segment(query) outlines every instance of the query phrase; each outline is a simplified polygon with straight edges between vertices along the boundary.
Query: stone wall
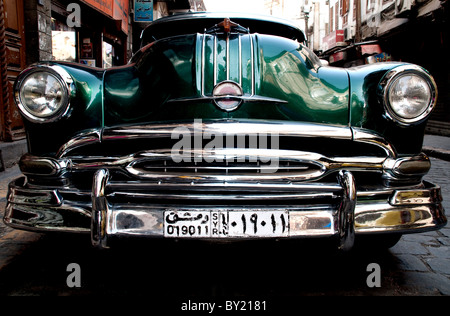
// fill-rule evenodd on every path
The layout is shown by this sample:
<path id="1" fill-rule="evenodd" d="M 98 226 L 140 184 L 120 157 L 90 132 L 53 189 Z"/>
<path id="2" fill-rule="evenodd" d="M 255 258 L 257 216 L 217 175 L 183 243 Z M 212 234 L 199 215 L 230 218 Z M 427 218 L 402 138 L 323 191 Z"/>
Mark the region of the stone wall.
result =
<path id="1" fill-rule="evenodd" d="M 51 0 L 29 0 L 24 1 L 25 31 L 27 56 L 26 57 L 27 65 L 40 61 L 52 59 L 52 49 L 51 26 Z"/>

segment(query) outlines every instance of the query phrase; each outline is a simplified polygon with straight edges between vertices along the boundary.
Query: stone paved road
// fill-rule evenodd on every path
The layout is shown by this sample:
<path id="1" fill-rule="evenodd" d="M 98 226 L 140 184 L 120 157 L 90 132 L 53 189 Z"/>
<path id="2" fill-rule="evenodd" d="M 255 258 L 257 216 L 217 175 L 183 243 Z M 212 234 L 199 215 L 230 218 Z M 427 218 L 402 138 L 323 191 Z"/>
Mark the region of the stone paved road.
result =
<path id="1" fill-rule="evenodd" d="M 179 302 L 201 297 L 213 302 L 223 297 L 258 298 L 295 297 L 309 295 L 450 295 L 450 230 L 449 226 L 437 232 L 407 235 L 391 250 L 380 253 L 359 251 L 344 255 L 328 251 L 325 244 L 318 242 L 314 245 L 298 243 L 294 245 L 277 243 L 197 244 L 193 245 L 188 242 L 145 242 L 105 251 L 99 251 L 90 247 L 89 237 L 83 236 L 40 234 L 13 230 L 0 223 L 0 295 L 95 295 L 99 293 L 106 295 L 151 295 L 162 298 L 177 297 Z M 444 204 L 449 216 L 450 204 L 450 162 L 432 159 L 432 169 L 427 179 L 443 186 Z M 69 288 L 66 283 L 68 264 L 75 262 L 81 266 L 81 288 Z M 381 269 L 381 287 L 369 288 L 366 281 L 369 275 L 367 268 L 370 263 L 377 263 Z M 6 189 L 5 181 L 18 171 L 9 170 L 9 175 L 0 175 L 0 192 L 3 197 Z M 5 198 L 0 200 L 0 213 L 4 210 Z"/>
<path id="2" fill-rule="evenodd" d="M 412 290 L 416 289 L 418 294 L 427 294 L 431 295 L 438 294 L 450 295 L 450 226 L 448 225 L 439 231 L 420 234 L 404 235 L 399 243 L 389 250 L 398 259 L 398 267 L 405 277 L 402 285 Z M 450 218 L 450 162 L 431 158 L 432 163 L 432 167 L 426 179 L 441 186 L 444 201 L 443 202 L 447 217 Z"/>

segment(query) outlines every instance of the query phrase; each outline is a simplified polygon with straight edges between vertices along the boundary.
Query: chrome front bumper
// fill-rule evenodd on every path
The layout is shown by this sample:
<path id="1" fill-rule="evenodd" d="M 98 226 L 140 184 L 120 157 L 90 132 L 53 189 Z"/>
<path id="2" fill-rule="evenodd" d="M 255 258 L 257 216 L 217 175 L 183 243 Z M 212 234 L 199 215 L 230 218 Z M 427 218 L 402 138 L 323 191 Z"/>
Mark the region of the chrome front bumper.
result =
<path id="1" fill-rule="evenodd" d="M 357 192 L 352 172 L 344 171 L 339 172 L 337 184 L 328 186 L 315 185 L 309 189 L 303 184 L 299 186 L 291 185 L 288 192 L 302 191 L 310 193 L 312 188 L 316 193 L 303 194 L 307 201 L 330 197 L 338 202 L 334 204 L 319 204 L 279 205 L 219 206 L 202 203 L 187 206 L 183 204 L 166 205 L 138 203 L 139 199 L 145 197 L 145 193 L 136 193 L 125 192 L 120 184 L 109 181 L 109 173 L 107 169 L 100 169 L 95 174 L 91 192 L 73 192 L 67 189 L 38 189 L 26 184 L 25 178 L 20 178 L 10 184 L 4 222 L 14 228 L 37 231 L 54 231 L 91 233 L 93 246 L 108 247 L 108 239 L 118 237 L 164 237 L 164 211 L 177 209 L 187 211 L 211 210 L 232 212 L 249 211 L 261 212 L 279 210 L 288 211 L 289 221 L 287 238 L 337 237 L 341 249 L 348 249 L 353 246 L 355 235 L 379 233 L 412 233 L 438 229 L 447 223 L 441 203 L 441 193 L 439 187 L 427 182 L 414 189 L 388 189 Z M 119 202 L 123 196 L 136 202 Z M 198 200 L 202 200 L 202 194 L 192 196 Z M 225 236 L 212 238 L 230 239 Z"/>
<path id="2" fill-rule="evenodd" d="M 348 249 L 353 246 L 355 235 L 385 233 L 410 233 L 438 229 L 446 224 L 440 188 L 420 179 L 430 170 L 430 160 L 423 154 L 406 157 L 397 155 L 393 146 L 380 136 L 363 129 L 301 123 L 221 121 L 205 123 L 134 126 L 87 131 L 75 136 L 60 148 L 55 157 L 40 157 L 26 155 L 21 159 L 20 167 L 25 176 L 10 183 L 4 220 L 7 225 L 20 229 L 91 233 L 93 245 L 107 248 L 109 239 L 128 236 L 165 237 L 168 212 L 183 212 L 202 215 L 222 214 L 231 218 L 245 214 L 260 214 L 260 218 L 270 214 L 285 214 L 288 219 L 281 238 L 336 237 L 339 248 Z M 161 143 L 168 145 L 174 130 L 183 132 L 187 136 L 207 134 L 226 137 L 244 135 L 250 132 L 260 135 L 277 135 L 281 138 L 290 136 L 289 145 L 295 144 L 292 137 L 302 141 L 302 149 L 282 148 L 261 149 L 247 148 L 230 148 L 210 150 L 196 148 L 179 157 L 169 149 L 158 147 Z M 327 156 L 315 152 L 315 144 L 325 140 L 344 144 L 338 154 Z M 256 158 L 277 158 L 277 172 L 264 173 L 266 165 L 260 164 Z M 214 239 L 255 238 L 251 234 L 237 236 L 223 234 L 197 237 Z M 363 179 L 368 174 L 377 176 L 375 180 L 355 184 L 355 179 Z M 348 155 L 348 148 L 360 148 L 364 156 Z M 174 158 L 188 158 L 189 163 L 180 163 Z M 115 154 L 111 156 L 103 152 L 107 147 Z M 95 157 L 91 150 L 96 148 L 101 154 Z M 276 228 L 274 221 L 269 218 L 267 224 Z M 122 146 L 128 152 L 118 154 Z M 206 162 L 197 163 L 199 156 Z M 85 187 L 90 180 L 93 186 Z M 269 234 L 261 237 L 275 238 Z M 222 161 L 212 165 L 210 161 Z"/>

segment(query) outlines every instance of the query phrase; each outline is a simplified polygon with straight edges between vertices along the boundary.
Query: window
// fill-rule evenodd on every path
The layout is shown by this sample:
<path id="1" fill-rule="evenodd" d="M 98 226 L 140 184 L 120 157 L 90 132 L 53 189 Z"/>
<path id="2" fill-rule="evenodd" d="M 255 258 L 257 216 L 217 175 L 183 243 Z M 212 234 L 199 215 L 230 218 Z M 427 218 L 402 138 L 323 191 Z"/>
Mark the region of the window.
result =
<path id="1" fill-rule="evenodd" d="M 330 20 L 329 22 L 330 28 L 330 32 L 333 32 L 334 30 L 334 18 L 333 20 L 334 14 L 334 7 L 330 7 L 329 20 Z"/>
<path id="2" fill-rule="evenodd" d="M 349 22 L 348 21 L 349 6 L 350 6 L 349 0 L 342 0 L 340 1 L 341 5 L 341 12 L 340 12 L 343 22 L 344 26 L 345 25 Z"/>
<path id="3" fill-rule="evenodd" d="M 53 18 L 52 19 L 52 56 L 53 60 L 62 61 L 74 62 L 76 59 L 76 33 L 74 29 L 69 27 L 63 23 Z"/>
<path id="4" fill-rule="evenodd" d="M 335 9 L 335 30 L 338 30 L 339 26 L 338 13 L 338 6 L 336 6 Z"/>
<path id="5" fill-rule="evenodd" d="M 350 7 L 349 1 L 351 0 L 340 0 L 340 4 L 341 12 L 340 11 L 341 16 L 346 16 L 344 15 L 348 14 L 349 10 L 349 5 Z"/>

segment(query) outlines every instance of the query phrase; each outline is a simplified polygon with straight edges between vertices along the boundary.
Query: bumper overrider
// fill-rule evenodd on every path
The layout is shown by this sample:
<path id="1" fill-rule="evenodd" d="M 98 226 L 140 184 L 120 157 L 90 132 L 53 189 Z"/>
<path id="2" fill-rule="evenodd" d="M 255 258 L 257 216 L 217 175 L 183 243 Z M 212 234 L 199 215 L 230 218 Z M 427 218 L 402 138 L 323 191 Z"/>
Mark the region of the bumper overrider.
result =
<path id="1" fill-rule="evenodd" d="M 56 157 L 38 157 L 27 154 L 21 160 L 20 167 L 25 176 L 10 183 L 4 222 L 11 227 L 36 231 L 53 231 L 90 233 L 93 245 L 106 249 L 110 239 L 125 237 L 183 238 L 215 240 L 234 240 L 238 239 L 332 237 L 338 241 L 338 248 L 346 250 L 351 249 L 358 234 L 411 233 L 438 229 L 446 224 L 440 188 L 420 179 L 430 168 L 429 158 L 424 155 L 398 157 L 393 147 L 379 136 L 367 131 L 353 128 L 323 126 L 315 124 L 287 124 L 244 122 L 215 122 L 200 124 L 137 126 L 94 130 L 78 135 L 62 146 Z M 144 143 L 165 138 L 173 139 L 173 130 L 183 136 L 196 135 L 240 135 L 250 130 L 256 135 L 277 135 L 312 140 L 328 138 L 366 144 L 381 149 L 384 155 L 366 156 L 326 156 L 312 152 L 274 148 L 272 138 L 272 148 L 219 148 L 178 146 L 176 152 L 172 149 L 152 149 L 114 157 L 87 156 L 81 149 L 103 144 L 137 140 Z M 374 183 L 357 183 L 365 174 L 376 174 L 381 181 Z M 81 186 L 76 182 L 89 177 L 91 186 Z"/>

